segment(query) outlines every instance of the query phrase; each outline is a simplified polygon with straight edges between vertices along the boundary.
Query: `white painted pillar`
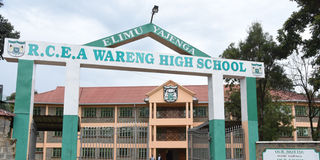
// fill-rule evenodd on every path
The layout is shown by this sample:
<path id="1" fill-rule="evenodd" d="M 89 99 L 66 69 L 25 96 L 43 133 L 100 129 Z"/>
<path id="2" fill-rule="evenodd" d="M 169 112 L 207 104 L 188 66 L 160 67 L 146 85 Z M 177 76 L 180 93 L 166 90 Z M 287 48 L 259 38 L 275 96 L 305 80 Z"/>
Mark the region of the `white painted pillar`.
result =
<path id="1" fill-rule="evenodd" d="M 213 160 L 225 160 L 226 158 L 225 143 L 225 124 L 224 103 L 224 92 L 223 75 L 218 73 L 217 74 L 213 74 L 208 77 L 208 88 L 209 110 L 209 125 L 210 147 L 210 159 Z"/>
<path id="2" fill-rule="evenodd" d="M 78 127 L 78 117 L 79 99 L 79 95 L 80 73 L 80 64 L 76 62 L 72 61 L 68 61 L 66 65 L 66 79 L 65 83 L 64 104 L 63 126 L 62 145 L 62 160 L 67 160 L 76 159 L 77 155 L 77 149 Z"/>

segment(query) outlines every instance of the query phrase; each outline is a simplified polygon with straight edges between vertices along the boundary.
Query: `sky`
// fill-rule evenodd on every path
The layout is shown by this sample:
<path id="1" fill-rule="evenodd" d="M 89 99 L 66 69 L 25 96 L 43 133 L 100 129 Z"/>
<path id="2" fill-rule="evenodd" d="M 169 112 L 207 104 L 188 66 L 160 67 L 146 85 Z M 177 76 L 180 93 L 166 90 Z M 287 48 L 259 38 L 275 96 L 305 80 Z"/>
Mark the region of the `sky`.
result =
<path id="1" fill-rule="evenodd" d="M 280 29 L 285 21 L 293 12 L 298 10 L 297 6 L 294 2 L 287 0 L 178 0 L 160 0 L 96 0 L 92 1 L 82 0 L 70 0 L 68 1 L 56 0 L 45 1 L 41 0 L 29 0 L 25 1 L 17 0 L 3 0 L 4 6 L 0 8 L 0 14 L 9 20 L 9 21 L 21 35 L 20 39 L 25 40 L 40 41 L 81 45 L 105 37 L 139 26 L 149 23 L 151 16 L 151 11 L 154 5 L 159 5 L 159 12 L 154 15 L 153 23 L 157 25 L 204 52 L 213 57 L 217 57 L 223 53 L 230 43 L 237 43 L 245 38 L 250 25 L 255 22 L 261 23 L 265 32 L 267 32 L 275 38 L 277 34 L 277 30 Z M 80 74 L 80 86 L 84 87 L 97 86 L 129 86 L 160 85 L 171 79 L 181 85 L 200 84 L 207 84 L 207 77 L 177 75 L 169 74 L 139 72 L 95 69 L 88 69 L 82 68 Z M 55 89 L 58 86 L 64 86 L 65 80 L 65 67 L 61 66 L 55 66 L 37 65 L 35 77 L 35 90 L 40 93 Z M 4 97 L 9 95 L 15 91 L 16 87 L 17 63 L 7 62 L 3 60 L 0 63 L 0 82 L 4 87 Z M 118 47 L 122 49 L 178 54 L 174 51 L 159 43 L 150 38 L 146 38 Z"/>

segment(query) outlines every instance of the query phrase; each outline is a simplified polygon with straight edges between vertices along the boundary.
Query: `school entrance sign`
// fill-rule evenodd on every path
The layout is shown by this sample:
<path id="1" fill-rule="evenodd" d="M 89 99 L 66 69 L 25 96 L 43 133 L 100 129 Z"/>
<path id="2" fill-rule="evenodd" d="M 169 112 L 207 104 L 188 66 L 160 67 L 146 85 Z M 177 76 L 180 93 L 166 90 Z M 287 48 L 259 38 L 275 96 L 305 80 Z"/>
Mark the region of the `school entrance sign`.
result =
<path id="1" fill-rule="evenodd" d="M 250 77 L 256 77 L 260 78 L 264 77 L 263 68 L 263 63 L 257 62 L 244 61 L 224 59 L 199 57 L 193 56 L 168 54 L 137 51 L 121 50 L 109 48 L 93 47 L 75 45 L 57 44 L 53 43 L 37 42 L 21 41 L 14 39 L 5 39 L 5 52 L 3 56 L 5 57 L 7 61 L 15 61 L 19 59 L 33 60 L 37 63 L 54 63 L 63 65 L 68 62 L 79 63 L 82 67 L 95 68 L 104 68 L 113 69 L 130 70 L 156 72 L 185 74 L 192 75 L 209 75 L 215 73 L 219 73 L 227 76 Z"/>
<path id="2" fill-rule="evenodd" d="M 212 58 L 174 35 L 153 24 L 147 24 L 111 36 L 100 39 L 84 45 L 73 45 L 19 40 L 15 39 L 5 39 L 4 51 L 3 56 L 8 62 L 18 62 L 18 70 L 15 109 L 16 116 L 14 122 L 13 137 L 17 139 L 16 156 L 17 160 L 28 159 L 28 150 L 30 135 L 30 125 L 32 121 L 34 85 L 35 64 L 60 65 L 66 66 L 66 81 L 65 85 L 62 148 L 62 160 L 76 159 L 77 155 L 77 134 L 78 119 L 80 67 L 136 71 L 206 76 L 208 77 L 209 117 L 210 151 L 211 159 L 217 159 L 221 160 L 226 159 L 225 148 L 225 139 L 224 100 L 223 77 L 236 78 L 240 79 L 242 123 L 245 135 L 245 147 L 246 159 L 255 159 L 255 143 L 258 139 L 258 133 L 256 91 L 256 78 L 264 78 L 264 68 L 263 63 L 228 59 Z M 176 51 L 182 55 L 116 49 L 115 47 L 143 38 L 148 36 Z"/>

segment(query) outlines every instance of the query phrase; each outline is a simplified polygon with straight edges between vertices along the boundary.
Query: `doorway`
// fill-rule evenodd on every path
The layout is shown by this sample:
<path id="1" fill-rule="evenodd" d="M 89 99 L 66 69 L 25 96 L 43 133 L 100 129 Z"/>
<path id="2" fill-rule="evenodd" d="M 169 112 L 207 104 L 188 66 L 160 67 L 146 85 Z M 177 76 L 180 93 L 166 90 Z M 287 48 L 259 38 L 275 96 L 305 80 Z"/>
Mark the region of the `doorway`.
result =
<path id="1" fill-rule="evenodd" d="M 168 148 L 170 149 L 157 149 L 157 157 L 160 154 L 162 158 L 162 160 L 186 160 L 186 149 L 172 149 Z"/>

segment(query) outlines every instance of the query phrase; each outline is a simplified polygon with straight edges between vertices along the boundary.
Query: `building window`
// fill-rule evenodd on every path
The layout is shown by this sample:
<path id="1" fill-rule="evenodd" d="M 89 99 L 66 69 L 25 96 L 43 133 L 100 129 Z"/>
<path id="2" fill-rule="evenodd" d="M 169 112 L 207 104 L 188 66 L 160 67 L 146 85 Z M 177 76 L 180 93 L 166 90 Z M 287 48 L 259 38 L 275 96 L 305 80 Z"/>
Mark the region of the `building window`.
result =
<path id="1" fill-rule="evenodd" d="M 82 157 L 85 158 L 95 158 L 95 148 L 83 148 L 82 151 Z"/>
<path id="2" fill-rule="evenodd" d="M 290 131 L 282 131 L 280 137 L 292 137 L 292 132 Z"/>
<path id="3" fill-rule="evenodd" d="M 113 118 L 113 116 L 114 108 L 101 108 L 101 117 L 106 118 Z"/>
<path id="4" fill-rule="evenodd" d="M 43 148 L 36 148 L 36 151 L 35 152 L 39 154 L 42 153 L 43 153 Z"/>
<path id="5" fill-rule="evenodd" d="M 308 137 L 309 135 L 308 128 L 306 127 L 297 127 L 297 136 L 300 137 Z"/>
<path id="6" fill-rule="evenodd" d="M 304 106 L 295 106 L 295 116 L 307 116 L 306 107 Z"/>
<path id="7" fill-rule="evenodd" d="M 128 157 L 129 153 L 128 155 L 128 148 L 119 148 L 119 157 Z"/>
<path id="8" fill-rule="evenodd" d="M 62 137 L 62 131 L 54 131 L 54 136 L 57 137 Z"/>
<path id="9" fill-rule="evenodd" d="M 88 117 L 92 118 L 96 117 L 96 108 L 84 108 L 83 117 Z"/>
<path id="10" fill-rule="evenodd" d="M 134 136 L 133 135 L 133 130 L 132 129 L 134 128 L 128 127 L 120 127 L 122 128 L 118 128 L 120 129 L 119 136 L 121 138 L 125 138 Z"/>
<path id="11" fill-rule="evenodd" d="M 139 157 L 137 158 L 142 159 L 146 159 L 147 157 L 147 149 L 145 148 L 139 148 Z"/>
<path id="12" fill-rule="evenodd" d="M 147 138 L 148 132 L 147 131 L 147 127 L 140 127 L 139 130 L 139 138 Z"/>
<path id="13" fill-rule="evenodd" d="M 101 128 L 100 129 L 100 137 L 107 138 L 113 137 L 113 128 L 111 127 L 103 127 Z"/>
<path id="14" fill-rule="evenodd" d="M 243 152 L 242 148 L 234 148 L 234 158 L 243 158 Z"/>
<path id="15" fill-rule="evenodd" d="M 61 158 L 61 148 L 53 148 L 52 155 L 53 158 Z"/>
<path id="16" fill-rule="evenodd" d="M 121 107 L 120 110 L 120 118 L 132 118 L 133 116 L 132 115 L 133 109 L 128 107 Z"/>
<path id="17" fill-rule="evenodd" d="M 83 134 L 83 137 L 88 138 L 92 138 L 96 136 L 96 128 L 92 127 L 87 127 L 83 128 L 83 132 L 82 130 Z"/>
<path id="18" fill-rule="evenodd" d="M 99 151 L 99 158 L 104 159 L 113 159 L 113 149 L 111 148 L 100 148 Z"/>
<path id="19" fill-rule="evenodd" d="M 147 107 L 143 107 L 139 108 L 139 117 L 144 118 L 148 118 L 149 116 L 149 108 Z"/>
<path id="20" fill-rule="evenodd" d="M 56 116 L 63 116 L 63 107 L 57 107 L 56 110 Z"/>
<path id="21" fill-rule="evenodd" d="M 34 107 L 33 111 L 33 115 L 41 115 L 41 107 Z"/>
<path id="22" fill-rule="evenodd" d="M 207 116 L 207 108 L 209 107 L 204 107 L 206 106 L 202 107 L 194 107 L 194 109 L 193 114 L 194 118 L 206 118 Z"/>

